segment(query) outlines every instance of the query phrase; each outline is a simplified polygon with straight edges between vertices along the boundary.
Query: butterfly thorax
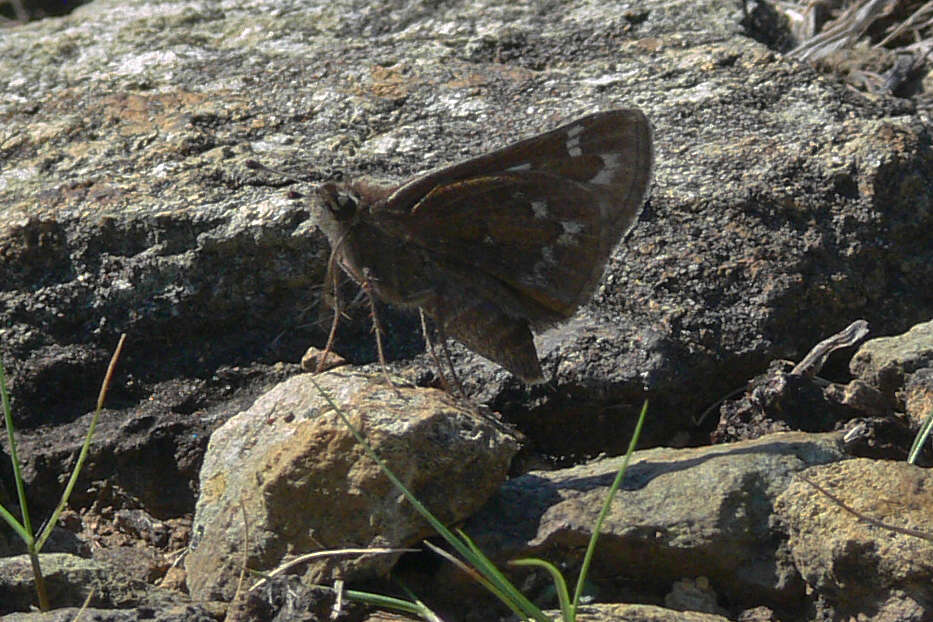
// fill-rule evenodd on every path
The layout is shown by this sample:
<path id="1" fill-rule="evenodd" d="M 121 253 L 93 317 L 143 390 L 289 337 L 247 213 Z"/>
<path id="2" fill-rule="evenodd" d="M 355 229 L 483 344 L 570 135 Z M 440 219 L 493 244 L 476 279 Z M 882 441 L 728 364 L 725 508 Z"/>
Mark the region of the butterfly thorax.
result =
<path id="1" fill-rule="evenodd" d="M 326 183 L 318 188 L 318 195 L 321 199 L 317 217 L 319 226 L 328 238 L 337 262 L 355 281 L 372 289 L 378 298 L 390 303 L 407 307 L 417 307 L 424 303 L 427 292 L 433 288 L 434 271 L 430 267 L 431 262 L 426 258 L 424 250 L 402 238 L 387 236 L 379 223 L 379 213 L 385 206 L 385 200 L 397 186 L 366 179 L 362 179 L 348 184 Z"/>

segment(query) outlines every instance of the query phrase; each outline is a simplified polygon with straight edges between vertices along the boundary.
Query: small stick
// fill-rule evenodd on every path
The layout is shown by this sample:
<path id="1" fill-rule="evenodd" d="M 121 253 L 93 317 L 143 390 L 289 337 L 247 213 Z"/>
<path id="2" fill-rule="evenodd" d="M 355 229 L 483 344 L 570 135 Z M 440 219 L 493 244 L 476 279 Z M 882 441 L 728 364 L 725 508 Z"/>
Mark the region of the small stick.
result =
<path id="1" fill-rule="evenodd" d="M 813 377 L 819 372 L 832 352 L 838 349 L 856 344 L 868 334 L 868 323 L 864 320 L 856 320 L 845 329 L 823 340 L 813 347 L 807 355 L 792 369 L 791 374 Z"/>
<path id="2" fill-rule="evenodd" d="M 343 610 L 344 594 L 344 582 L 341 578 L 334 581 L 335 600 L 330 615 L 330 620 L 336 620 L 340 618 Z"/>

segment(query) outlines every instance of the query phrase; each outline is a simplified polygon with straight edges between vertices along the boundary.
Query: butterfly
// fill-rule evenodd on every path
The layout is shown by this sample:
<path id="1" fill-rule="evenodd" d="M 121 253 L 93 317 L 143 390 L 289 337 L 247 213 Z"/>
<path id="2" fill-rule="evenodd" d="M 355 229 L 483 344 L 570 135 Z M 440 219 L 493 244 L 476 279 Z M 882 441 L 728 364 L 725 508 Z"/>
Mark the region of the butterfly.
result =
<path id="1" fill-rule="evenodd" d="M 567 319 L 589 299 L 602 278 L 609 255 L 635 223 L 645 201 L 653 166 L 653 134 L 650 122 L 639 109 L 619 109 L 591 114 L 486 154 L 428 172 L 399 185 L 364 179 L 347 182 L 327 182 L 317 187 L 313 209 L 318 227 L 328 237 L 335 263 L 370 294 L 387 303 L 406 308 L 418 308 L 433 319 L 442 336 L 452 337 L 474 352 L 503 367 L 528 384 L 544 380 L 532 335 Z"/>

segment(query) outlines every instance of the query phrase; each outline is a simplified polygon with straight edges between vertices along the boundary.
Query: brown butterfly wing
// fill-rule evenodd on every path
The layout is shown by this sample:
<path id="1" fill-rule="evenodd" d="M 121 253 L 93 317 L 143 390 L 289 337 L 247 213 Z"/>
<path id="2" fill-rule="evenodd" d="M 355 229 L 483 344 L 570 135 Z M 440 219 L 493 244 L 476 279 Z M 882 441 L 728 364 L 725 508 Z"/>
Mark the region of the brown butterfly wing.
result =
<path id="1" fill-rule="evenodd" d="M 596 183 L 607 181 L 613 185 L 632 186 L 633 191 L 641 188 L 640 195 L 644 195 L 653 165 L 652 128 L 644 113 L 636 109 L 620 109 L 591 114 L 580 118 L 547 132 L 509 145 L 478 157 L 437 169 L 400 186 L 389 196 L 390 209 L 408 211 L 434 188 L 451 182 L 479 176 L 501 173 L 510 169 L 549 171 L 571 180 L 594 183 L 593 177 L 601 171 L 604 163 L 599 156 L 617 154 L 621 157 L 612 180 L 599 179 Z"/>
<path id="2" fill-rule="evenodd" d="M 449 265 L 454 273 L 470 270 L 504 285 L 497 298 L 506 314 L 525 318 L 538 329 L 570 316 L 591 294 L 601 278 L 608 255 L 638 216 L 650 178 L 653 157 L 650 124 L 639 110 L 618 110 L 591 115 L 495 152 L 439 170 L 404 185 L 391 194 L 384 207 L 374 214 L 381 228 L 431 252 L 441 265 Z"/>

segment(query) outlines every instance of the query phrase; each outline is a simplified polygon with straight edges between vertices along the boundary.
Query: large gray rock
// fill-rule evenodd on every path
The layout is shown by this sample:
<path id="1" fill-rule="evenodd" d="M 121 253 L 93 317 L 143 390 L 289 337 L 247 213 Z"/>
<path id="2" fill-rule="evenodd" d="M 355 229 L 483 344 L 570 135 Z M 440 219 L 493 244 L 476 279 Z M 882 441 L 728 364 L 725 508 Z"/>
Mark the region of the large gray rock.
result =
<path id="1" fill-rule="evenodd" d="M 596 585 L 611 584 L 637 602 L 659 602 L 681 580 L 704 576 L 714 603 L 739 609 L 765 605 L 802 615 L 805 585 L 787 553 L 787 534 L 775 523 L 774 504 L 796 475 L 814 466 L 845 460 L 841 433 L 816 434 L 777 433 L 759 439 L 704 448 L 671 449 L 661 448 L 635 452 L 622 485 L 607 515 L 597 547 L 591 578 Z M 536 556 L 554 562 L 573 581 L 597 518 L 622 459 L 617 457 L 550 472 L 533 471 L 506 483 L 485 508 L 467 523 L 465 530 L 492 559 L 503 566 L 509 559 Z M 452 569 L 435 577 L 437 591 L 470 591 L 469 580 Z"/>
<path id="2" fill-rule="evenodd" d="M 205 615 L 199 606 L 189 607 L 184 595 L 161 589 L 128 576 L 119 566 L 64 553 L 42 553 L 39 560 L 50 605 L 55 609 L 66 609 L 86 604 L 91 608 L 121 610 L 100 618 L 115 621 L 133 619 L 148 615 L 157 620 L 179 620 L 182 612 L 187 611 L 193 620 L 203 619 Z M 60 619 L 49 614 L 45 616 L 26 614 L 36 605 L 35 575 L 29 558 L 26 554 L 0 558 L 0 612 L 19 612 L 0 618 L 5 621 L 46 620 Z"/>
<path id="3" fill-rule="evenodd" d="M 645 110 L 656 129 L 657 162 L 651 200 L 631 237 L 617 250 L 596 300 L 567 325 L 542 335 L 537 342 L 552 386 L 529 388 L 459 348 L 454 355 L 470 391 L 524 426 L 545 451 L 565 456 L 623 449 L 619 426 L 629 422 L 647 393 L 668 416 L 647 435 L 665 442 L 688 420 L 774 358 L 798 358 L 816 341 L 862 316 L 880 333 L 894 333 L 932 314 L 931 247 L 919 232 L 931 230 L 931 152 L 922 125 L 902 100 L 863 97 L 774 53 L 747 36 L 740 7 L 733 2 L 641 3 L 636 10 L 582 3 L 543 5 L 459 2 L 432 8 L 409 3 L 279 2 L 267 6 L 129 3 L 100 0 L 65 18 L 6 31 L 0 45 L 0 114 L 6 120 L 0 176 L 1 322 L 22 422 L 69 419 L 92 402 L 107 353 L 120 330 L 132 333 L 123 369 L 134 378 L 132 398 L 144 399 L 160 380 L 208 378 L 218 367 L 298 359 L 308 341 L 323 342 L 325 327 L 304 314 L 318 299 L 327 247 L 312 226 L 306 201 L 286 197 L 283 177 L 247 169 L 250 158 L 318 181 L 337 168 L 404 179 L 418 171 L 485 151 L 593 109 L 635 105 Z M 422 381 L 434 375 L 421 350 L 416 318 L 382 310 L 390 357 Z M 355 363 L 376 359 L 365 306 L 341 327 L 337 349 Z M 219 385 L 188 406 L 191 413 L 225 395 Z M 231 389 L 249 382 L 233 374 Z"/>

